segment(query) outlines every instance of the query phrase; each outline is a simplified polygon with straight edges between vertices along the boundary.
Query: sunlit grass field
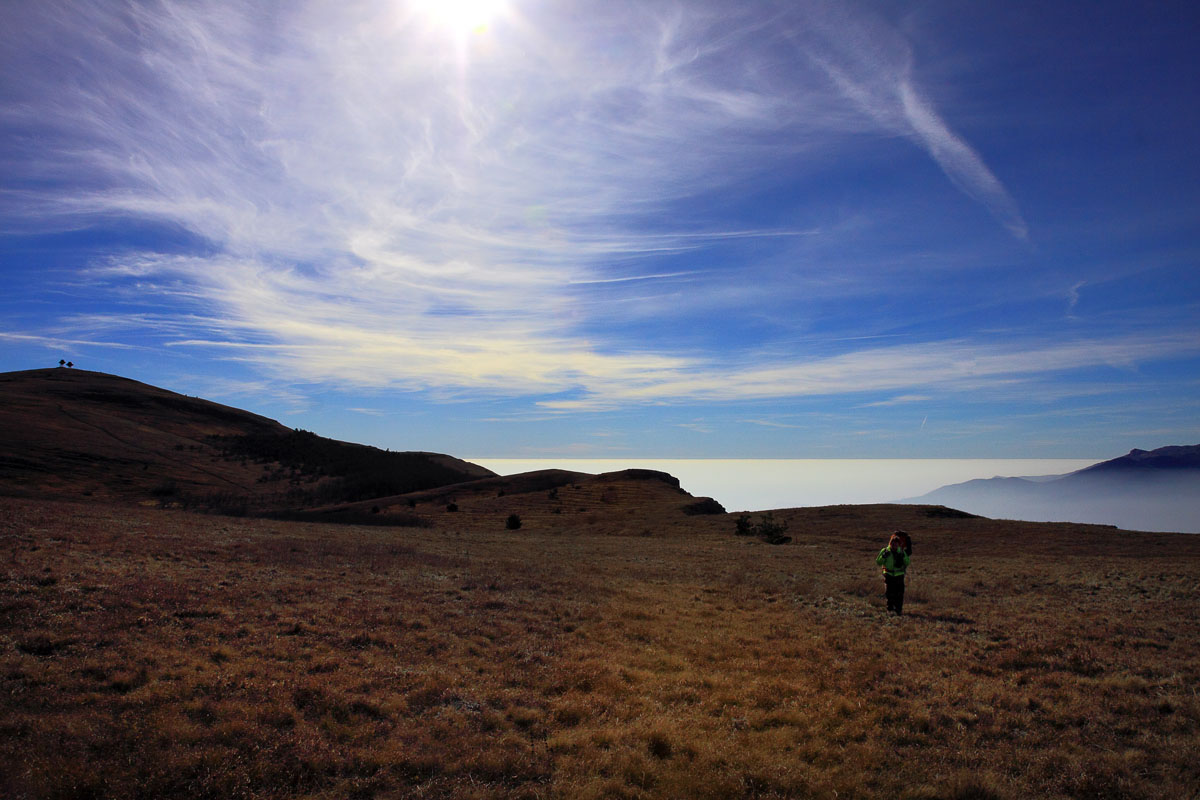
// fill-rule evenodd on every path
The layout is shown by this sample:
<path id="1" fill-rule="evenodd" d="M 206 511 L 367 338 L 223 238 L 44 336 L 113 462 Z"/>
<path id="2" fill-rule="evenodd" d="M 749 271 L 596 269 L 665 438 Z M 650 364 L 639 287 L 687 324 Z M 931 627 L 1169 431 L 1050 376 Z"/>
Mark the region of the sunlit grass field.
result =
<path id="1" fill-rule="evenodd" d="M 1193 798 L 1200 786 L 1200 536 L 1126 533 L 1086 526 L 1031 524 L 930 516 L 920 507 L 860 506 L 778 512 L 794 542 L 779 547 L 733 535 L 733 516 L 664 517 L 642 525 L 608 525 L 604 513 L 510 531 L 502 518 L 442 514 L 431 529 L 335 526 L 0 499 L 0 795 L 9 798 L 773 798 Z M 913 532 L 915 548 L 904 619 L 887 618 L 873 557 L 894 526 Z"/>

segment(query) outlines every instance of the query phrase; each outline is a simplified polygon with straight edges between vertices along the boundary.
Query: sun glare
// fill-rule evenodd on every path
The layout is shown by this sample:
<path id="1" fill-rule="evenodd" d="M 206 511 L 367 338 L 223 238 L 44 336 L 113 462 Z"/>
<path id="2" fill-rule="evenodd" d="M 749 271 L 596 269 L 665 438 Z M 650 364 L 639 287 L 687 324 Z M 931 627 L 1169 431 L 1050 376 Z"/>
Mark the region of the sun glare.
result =
<path id="1" fill-rule="evenodd" d="M 504 12 L 507 5 L 506 0 L 412 0 L 412 7 L 420 14 L 436 24 L 458 34 L 481 32 L 485 31 L 493 20 Z"/>

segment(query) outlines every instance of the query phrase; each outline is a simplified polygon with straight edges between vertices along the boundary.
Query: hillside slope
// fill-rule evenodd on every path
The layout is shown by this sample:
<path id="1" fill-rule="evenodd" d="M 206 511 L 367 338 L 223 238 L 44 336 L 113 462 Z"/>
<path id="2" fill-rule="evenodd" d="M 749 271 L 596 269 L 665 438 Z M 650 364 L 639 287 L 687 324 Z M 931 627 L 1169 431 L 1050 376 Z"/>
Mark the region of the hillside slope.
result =
<path id="1" fill-rule="evenodd" d="M 493 472 L 447 455 L 417 452 L 390 453 L 373 447 L 337 441 L 293 429 L 253 413 L 108 374 L 63 368 L 0 373 L 0 493 L 34 497 L 86 497 L 99 501 L 157 503 L 237 510 L 270 510 L 345 501 L 418 490 L 492 476 Z"/>
<path id="2" fill-rule="evenodd" d="M 661 471 L 630 469 L 597 475 L 553 469 L 502 476 L 497 476 L 438 488 L 317 509 L 308 519 L 330 522 L 345 521 L 361 522 L 374 516 L 381 524 L 393 517 L 401 519 L 414 515 L 439 527 L 450 527 L 462 531 L 498 530 L 511 514 L 520 518 L 522 530 L 552 532 L 567 528 L 618 535 L 649 535 L 675 528 L 683 517 L 725 515 L 725 509 L 713 498 L 693 496 L 681 487 L 678 479 Z"/>

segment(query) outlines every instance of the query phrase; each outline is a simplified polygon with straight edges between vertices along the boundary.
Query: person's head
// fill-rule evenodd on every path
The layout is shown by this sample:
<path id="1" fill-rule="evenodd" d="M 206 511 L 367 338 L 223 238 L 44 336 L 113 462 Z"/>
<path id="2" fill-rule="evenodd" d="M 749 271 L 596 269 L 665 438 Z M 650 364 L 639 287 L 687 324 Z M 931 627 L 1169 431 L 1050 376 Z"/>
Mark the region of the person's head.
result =
<path id="1" fill-rule="evenodd" d="M 892 534 L 887 545 L 893 550 L 897 550 L 903 548 L 903 542 L 901 537 L 897 534 Z"/>

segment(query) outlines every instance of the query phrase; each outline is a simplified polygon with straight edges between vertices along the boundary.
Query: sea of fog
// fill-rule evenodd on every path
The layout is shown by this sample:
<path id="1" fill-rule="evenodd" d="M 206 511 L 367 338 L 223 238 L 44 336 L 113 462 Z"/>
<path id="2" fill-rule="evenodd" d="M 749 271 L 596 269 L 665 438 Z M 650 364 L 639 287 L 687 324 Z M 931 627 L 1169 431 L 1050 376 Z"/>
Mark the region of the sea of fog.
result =
<path id="1" fill-rule="evenodd" d="M 693 495 L 713 497 L 731 511 L 845 504 L 888 503 L 921 495 L 943 486 L 979 478 L 1061 475 L 1098 463 L 1095 459 L 669 459 L 529 459 L 471 458 L 466 459 L 502 475 L 552 468 L 595 474 L 633 468 L 664 471 L 680 479 L 681 487 Z"/>

